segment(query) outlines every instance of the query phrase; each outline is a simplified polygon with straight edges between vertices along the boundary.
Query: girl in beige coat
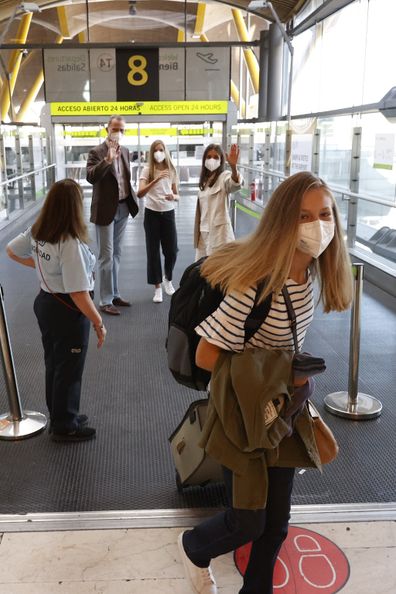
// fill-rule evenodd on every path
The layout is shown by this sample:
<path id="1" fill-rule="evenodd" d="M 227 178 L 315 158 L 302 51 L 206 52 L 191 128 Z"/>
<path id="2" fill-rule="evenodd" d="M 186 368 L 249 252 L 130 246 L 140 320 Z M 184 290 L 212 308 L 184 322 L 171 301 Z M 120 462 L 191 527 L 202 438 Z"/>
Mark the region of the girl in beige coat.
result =
<path id="1" fill-rule="evenodd" d="M 229 214 L 229 193 L 239 190 L 243 183 L 243 179 L 237 168 L 239 149 L 236 144 L 231 145 L 230 153 L 226 156 L 220 145 L 211 144 L 206 147 L 203 155 L 202 166 L 199 183 L 199 190 L 195 216 L 194 237 L 194 246 L 196 250 L 196 260 L 204 256 L 210 255 L 213 251 L 234 239 L 234 235 Z M 231 171 L 225 169 L 225 159 L 231 167 Z"/>

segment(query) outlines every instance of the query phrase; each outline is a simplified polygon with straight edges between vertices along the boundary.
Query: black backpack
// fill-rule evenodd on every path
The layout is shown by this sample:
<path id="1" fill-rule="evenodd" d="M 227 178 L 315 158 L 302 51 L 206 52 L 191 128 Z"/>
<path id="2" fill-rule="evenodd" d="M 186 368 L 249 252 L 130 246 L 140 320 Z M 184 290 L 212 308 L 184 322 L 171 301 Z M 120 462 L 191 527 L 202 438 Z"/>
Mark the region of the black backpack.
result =
<path id="1" fill-rule="evenodd" d="M 217 309 L 224 297 L 223 292 L 218 288 L 212 288 L 200 273 L 201 267 L 206 258 L 204 257 L 186 268 L 181 278 L 180 285 L 171 298 L 168 323 L 168 336 L 166 342 L 169 369 L 178 383 L 193 389 L 202 391 L 206 390 L 212 373 L 198 367 L 195 362 L 195 356 L 200 337 L 195 331 L 195 327 Z M 245 322 L 245 343 L 251 338 L 264 321 L 270 309 L 272 298 L 271 293 L 262 303 L 256 304 L 264 283 L 259 283 L 254 305 Z"/>

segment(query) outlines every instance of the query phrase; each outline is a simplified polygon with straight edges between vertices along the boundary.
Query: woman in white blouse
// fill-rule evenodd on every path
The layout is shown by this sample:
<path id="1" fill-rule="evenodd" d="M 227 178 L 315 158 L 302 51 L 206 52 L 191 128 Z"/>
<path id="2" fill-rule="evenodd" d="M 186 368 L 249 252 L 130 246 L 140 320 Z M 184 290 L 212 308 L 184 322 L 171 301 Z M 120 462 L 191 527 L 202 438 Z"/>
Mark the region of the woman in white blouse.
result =
<path id="1" fill-rule="evenodd" d="M 196 260 L 209 255 L 215 250 L 234 239 L 234 235 L 229 214 L 229 194 L 240 189 L 243 182 L 242 175 L 236 170 L 239 157 L 239 147 L 235 144 L 231 145 L 229 154 L 225 154 L 220 145 L 211 144 L 206 147 L 203 156 L 199 184 L 199 190 L 195 216 L 194 237 L 194 246 L 196 250 Z M 226 159 L 232 171 L 225 170 Z"/>
<path id="2" fill-rule="evenodd" d="M 175 221 L 175 202 L 179 199 L 177 186 L 178 182 L 175 168 L 165 144 L 158 140 L 153 142 L 150 148 L 148 165 L 143 170 L 140 176 L 139 189 L 137 193 L 138 198 L 145 198 L 145 204 L 144 225 L 146 237 L 147 267 L 147 273 L 148 283 L 155 286 L 153 301 L 158 304 L 163 301 L 161 282 L 163 283 L 166 293 L 171 296 L 175 291 L 171 281 L 177 255 L 177 235 Z M 164 255 L 164 276 L 162 272 L 160 246 Z"/>

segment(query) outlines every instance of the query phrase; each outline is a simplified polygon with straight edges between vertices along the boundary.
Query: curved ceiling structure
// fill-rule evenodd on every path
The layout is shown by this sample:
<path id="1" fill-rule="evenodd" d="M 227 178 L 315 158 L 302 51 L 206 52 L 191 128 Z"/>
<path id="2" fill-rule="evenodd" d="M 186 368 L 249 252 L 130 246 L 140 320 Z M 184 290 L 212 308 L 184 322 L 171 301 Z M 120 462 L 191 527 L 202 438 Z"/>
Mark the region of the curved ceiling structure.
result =
<path id="1" fill-rule="evenodd" d="M 28 45 L 43 46 L 49 44 L 94 43 L 107 43 L 116 45 L 133 43 L 170 44 L 195 41 L 208 42 L 233 42 L 258 40 L 261 30 L 268 28 L 268 21 L 274 20 L 270 8 L 260 8 L 246 13 L 250 0 L 238 0 L 199 2 L 187 0 L 38 0 L 34 4 L 40 8 L 39 12 L 24 14 L 22 10 L 15 11 L 18 4 L 13 0 L 0 0 L 0 45 L 26 44 L 28 49 L 2 50 L 2 120 L 5 121 L 5 105 L 4 71 L 8 71 L 12 88 L 13 102 L 18 108 L 23 102 L 26 94 L 32 94 L 32 89 L 39 88 L 33 99 L 42 97 L 43 76 L 41 50 L 30 49 Z M 272 0 L 272 5 L 281 21 L 287 24 L 308 0 Z"/>

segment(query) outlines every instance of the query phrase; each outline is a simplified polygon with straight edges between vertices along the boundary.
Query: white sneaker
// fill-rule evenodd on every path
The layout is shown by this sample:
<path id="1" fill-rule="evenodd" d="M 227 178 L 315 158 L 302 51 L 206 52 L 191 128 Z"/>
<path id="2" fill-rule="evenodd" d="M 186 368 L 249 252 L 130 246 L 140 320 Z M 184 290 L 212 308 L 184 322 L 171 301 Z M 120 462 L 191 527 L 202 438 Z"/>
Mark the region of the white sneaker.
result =
<path id="1" fill-rule="evenodd" d="M 161 303 L 163 300 L 162 288 L 160 287 L 155 289 L 154 297 L 153 298 L 153 302 L 157 303 Z"/>
<path id="2" fill-rule="evenodd" d="M 187 578 L 194 593 L 199 594 L 217 594 L 218 592 L 215 580 L 211 571 L 210 567 L 206 568 L 201 568 L 193 564 L 187 556 L 182 542 L 183 532 L 178 535 L 178 547 Z"/>
<path id="3" fill-rule="evenodd" d="M 167 294 L 168 295 L 173 295 L 175 292 L 175 290 L 173 286 L 172 281 L 168 281 L 164 275 L 163 279 L 163 283 L 165 291 Z"/>

